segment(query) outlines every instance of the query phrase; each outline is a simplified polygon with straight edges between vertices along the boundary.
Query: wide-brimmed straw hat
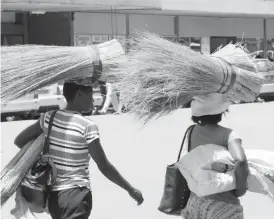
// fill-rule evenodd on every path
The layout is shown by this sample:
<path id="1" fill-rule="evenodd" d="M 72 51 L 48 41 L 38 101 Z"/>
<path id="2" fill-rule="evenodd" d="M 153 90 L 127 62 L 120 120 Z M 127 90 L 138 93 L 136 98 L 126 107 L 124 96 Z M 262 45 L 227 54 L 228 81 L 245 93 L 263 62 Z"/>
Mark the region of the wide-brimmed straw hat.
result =
<path id="1" fill-rule="evenodd" d="M 197 117 L 207 115 L 214 115 L 222 113 L 226 111 L 229 107 L 231 103 L 223 94 L 215 93 L 211 93 L 209 94 L 203 95 L 194 97 L 191 103 L 191 105 L 192 115 Z"/>

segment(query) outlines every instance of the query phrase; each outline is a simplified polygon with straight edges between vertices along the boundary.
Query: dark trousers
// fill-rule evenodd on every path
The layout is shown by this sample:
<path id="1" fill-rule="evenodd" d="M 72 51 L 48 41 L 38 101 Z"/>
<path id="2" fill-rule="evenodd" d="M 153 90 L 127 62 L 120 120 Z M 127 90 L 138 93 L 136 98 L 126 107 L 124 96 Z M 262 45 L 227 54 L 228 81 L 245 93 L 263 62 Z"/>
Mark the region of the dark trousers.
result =
<path id="1" fill-rule="evenodd" d="M 88 188 L 84 187 L 77 187 L 79 188 L 74 188 L 65 190 L 57 191 L 52 191 L 49 196 L 48 202 L 48 206 L 49 212 L 52 218 L 55 219 L 88 219 L 92 209 L 92 196 L 91 192 Z"/>

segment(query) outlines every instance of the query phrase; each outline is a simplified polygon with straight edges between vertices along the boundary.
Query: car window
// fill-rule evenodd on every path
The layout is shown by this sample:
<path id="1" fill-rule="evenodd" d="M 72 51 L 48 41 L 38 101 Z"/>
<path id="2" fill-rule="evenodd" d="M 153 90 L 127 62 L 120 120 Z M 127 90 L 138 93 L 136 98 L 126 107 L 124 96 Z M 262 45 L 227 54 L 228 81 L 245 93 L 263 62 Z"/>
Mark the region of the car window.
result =
<path id="1" fill-rule="evenodd" d="M 36 92 L 39 94 L 48 94 L 51 92 L 47 89 L 40 89 Z"/>

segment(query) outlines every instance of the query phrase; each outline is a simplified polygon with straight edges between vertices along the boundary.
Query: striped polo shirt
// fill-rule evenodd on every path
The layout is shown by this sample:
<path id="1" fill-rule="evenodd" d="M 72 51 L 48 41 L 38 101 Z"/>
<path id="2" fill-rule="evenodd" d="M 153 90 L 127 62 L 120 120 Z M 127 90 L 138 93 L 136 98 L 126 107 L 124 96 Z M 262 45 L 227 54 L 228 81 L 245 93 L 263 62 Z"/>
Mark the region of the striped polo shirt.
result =
<path id="1" fill-rule="evenodd" d="M 52 190 L 55 191 L 84 186 L 90 188 L 89 173 L 89 165 L 90 157 L 87 145 L 99 137 L 99 131 L 97 125 L 92 121 L 84 117 L 80 114 L 76 112 L 65 110 L 58 110 L 53 120 L 52 129 L 50 135 L 50 139 L 49 154 L 53 161 L 57 169 L 57 178 Z M 53 111 L 50 111 L 43 114 L 40 118 L 40 124 L 46 136 L 48 132 L 48 126 L 50 117 Z"/>

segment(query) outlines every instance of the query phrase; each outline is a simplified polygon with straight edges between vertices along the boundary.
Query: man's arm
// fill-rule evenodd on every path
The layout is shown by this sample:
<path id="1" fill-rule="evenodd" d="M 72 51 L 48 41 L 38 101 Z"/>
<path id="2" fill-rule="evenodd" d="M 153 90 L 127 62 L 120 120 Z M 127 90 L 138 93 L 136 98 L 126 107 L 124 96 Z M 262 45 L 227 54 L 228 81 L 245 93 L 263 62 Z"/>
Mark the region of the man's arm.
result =
<path id="1" fill-rule="evenodd" d="M 247 179 L 247 178 L 249 174 L 249 170 L 246 156 L 243 148 L 241 144 L 241 140 L 239 139 L 233 139 L 228 141 L 228 149 L 235 161 L 235 168 L 236 184 L 235 195 L 238 197 L 242 196 L 246 193 Z"/>
<path id="2" fill-rule="evenodd" d="M 14 141 L 14 143 L 17 147 L 21 149 L 22 148 L 30 141 L 37 138 L 39 135 L 43 133 L 43 131 L 40 125 L 40 121 L 38 119 L 36 122 L 25 129 L 20 133 L 17 136 Z"/>
<path id="3" fill-rule="evenodd" d="M 129 193 L 131 197 L 137 201 L 139 206 L 143 201 L 143 198 L 141 192 L 133 187 L 118 171 L 110 162 L 107 158 L 105 153 L 101 145 L 99 138 L 97 138 L 88 145 L 90 155 L 96 163 L 98 167 L 102 174 L 112 182 L 119 186 L 125 190 Z"/>
<path id="4" fill-rule="evenodd" d="M 129 191 L 133 190 L 133 188 L 130 184 L 130 183 L 125 180 L 118 171 L 110 162 L 107 158 L 105 153 L 101 145 L 99 138 L 89 144 L 88 149 L 89 147 L 89 152 L 91 156 L 96 163 L 98 167 L 98 168 L 104 176 L 108 178 L 108 179 L 122 188 L 129 192 Z"/>

